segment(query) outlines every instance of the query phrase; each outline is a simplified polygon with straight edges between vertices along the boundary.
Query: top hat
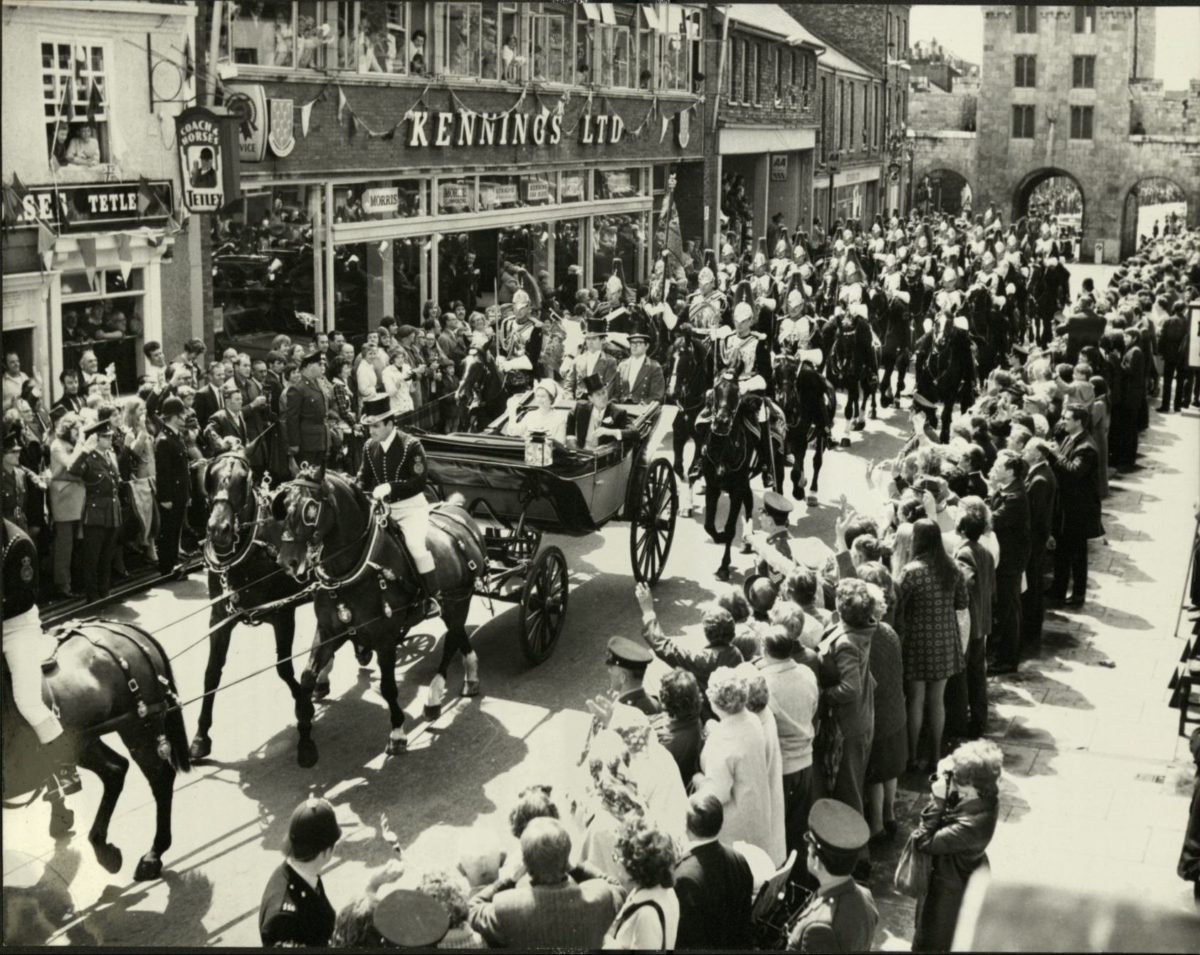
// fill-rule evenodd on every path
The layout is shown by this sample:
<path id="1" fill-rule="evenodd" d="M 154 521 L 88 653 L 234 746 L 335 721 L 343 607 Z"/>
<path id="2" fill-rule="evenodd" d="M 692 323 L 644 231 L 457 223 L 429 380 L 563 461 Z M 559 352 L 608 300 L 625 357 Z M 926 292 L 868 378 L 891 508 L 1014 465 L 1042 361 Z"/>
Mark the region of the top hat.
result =
<path id="1" fill-rule="evenodd" d="M 602 317 L 597 317 L 589 316 L 586 321 L 585 330 L 585 337 L 604 337 L 607 333 L 607 320 Z"/>
<path id="2" fill-rule="evenodd" d="M 637 341 L 649 342 L 651 338 L 651 331 L 649 322 L 642 314 L 634 314 L 632 318 L 630 330 L 627 337 L 630 342 Z"/>
<path id="3" fill-rule="evenodd" d="M 589 396 L 598 391 L 607 387 L 606 383 L 600 375 L 596 374 L 592 374 L 585 377 L 581 383 L 585 392 Z"/>
<path id="4" fill-rule="evenodd" d="M 364 399 L 361 406 L 360 423 L 368 425 L 385 421 L 394 417 L 394 413 L 389 396 L 385 394 L 377 393 Z"/>

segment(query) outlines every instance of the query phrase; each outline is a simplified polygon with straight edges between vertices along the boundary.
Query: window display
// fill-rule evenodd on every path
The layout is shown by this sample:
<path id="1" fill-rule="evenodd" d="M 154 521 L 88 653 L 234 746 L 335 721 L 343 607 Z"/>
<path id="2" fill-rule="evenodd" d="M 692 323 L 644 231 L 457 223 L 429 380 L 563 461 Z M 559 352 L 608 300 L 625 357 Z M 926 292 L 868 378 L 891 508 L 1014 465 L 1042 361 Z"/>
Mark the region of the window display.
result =
<path id="1" fill-rule="evenodd" d="M 135 269 L 124 279 L 119 270 L 98 271 L 94 288 L 84 272 L 64 273 L 62 280 L 62 335 L 64 368 L 78 368 L 86 352 L 94 353 L 100 371 L 113 364 L 116 371 L 115 391 L 124 394 L 135 393 L 140 368 L 145 288 L 143 270 Z"/>

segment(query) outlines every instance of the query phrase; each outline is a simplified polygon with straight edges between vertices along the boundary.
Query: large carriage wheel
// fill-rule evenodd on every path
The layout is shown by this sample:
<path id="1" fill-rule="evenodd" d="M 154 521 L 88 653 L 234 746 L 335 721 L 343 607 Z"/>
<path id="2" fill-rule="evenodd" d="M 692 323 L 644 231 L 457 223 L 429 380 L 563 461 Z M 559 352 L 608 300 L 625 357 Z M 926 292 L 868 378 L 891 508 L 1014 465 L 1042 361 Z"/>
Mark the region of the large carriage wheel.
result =
<path id="1" fill-rule="evenodd" d="M 521 598 L 518 624 L 520 629 L 522 650 L 530 663 L 536 665 L 549 657 L 560 635 L 565 621 L 568 599 L 568 574 L 565 556 L 558 547 L 549 546 L 537 554 L 526 576 Z"/>
<path id="2" fill-rule="evenodd" d="M 635 580 L 655 584 L 661 576 L 672 544 L 679 504 L 676 477 L 667 461 L 661 458 L 652 462 L 646 470 L 638 492 L 637 503 L 630 516 L 630 556 Z"/>

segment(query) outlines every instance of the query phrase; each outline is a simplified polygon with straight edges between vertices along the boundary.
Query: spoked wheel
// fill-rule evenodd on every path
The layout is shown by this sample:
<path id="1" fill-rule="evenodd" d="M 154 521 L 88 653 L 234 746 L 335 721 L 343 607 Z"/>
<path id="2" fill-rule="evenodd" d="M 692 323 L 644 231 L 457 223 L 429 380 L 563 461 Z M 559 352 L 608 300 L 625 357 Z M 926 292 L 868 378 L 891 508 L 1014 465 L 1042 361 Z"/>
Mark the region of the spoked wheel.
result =
<path id="1" fill-rule="evenodd" d="M 659 580 L 664 569 L 673 539 L 679 503 L 676 477 L 667 461 L 660 458 L 648 465 L 640 490 L 637 507 L 630 519 L 630 554 L 633 571 L 636 580 L 653 584 Z"/>
<path id="2" fill-rule="evenodd" d="M 521 597 L 519 621 L 522 649 L 530 663 L 536 665 L 548 658 L 556 645 L 565 621 L 569 588 L 567 564 L 564 554 L 558 547 L 549 546 L 537 554 L 527 574 Z"/>

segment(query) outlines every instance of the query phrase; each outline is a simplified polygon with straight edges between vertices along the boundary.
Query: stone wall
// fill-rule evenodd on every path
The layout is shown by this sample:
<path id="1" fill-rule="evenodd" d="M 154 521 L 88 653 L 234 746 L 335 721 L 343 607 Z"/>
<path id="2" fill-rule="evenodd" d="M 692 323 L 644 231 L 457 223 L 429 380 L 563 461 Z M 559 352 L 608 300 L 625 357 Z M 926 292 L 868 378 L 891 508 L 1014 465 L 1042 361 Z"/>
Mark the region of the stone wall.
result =
<path id="1" fill-rule="evenodd" d="M 1140 125 L 1146 135 L 1169 135 L 1192 136 L 1200 135 L 1200 80 L 1190 80 L 1189 90 L 1165 91 L 1161 80 L 1142 80 L 1130 81 L 1131 107 L 1131 131 Z"/>
<path id="2" fill-rule="evenodd" d="M 916 131 L 974 131 L 976 121 L 977 95 L 973 93 L 946 92 L 936 89 L 925 91 L 911 90 L 909 101 L 909 126 Z"/>

